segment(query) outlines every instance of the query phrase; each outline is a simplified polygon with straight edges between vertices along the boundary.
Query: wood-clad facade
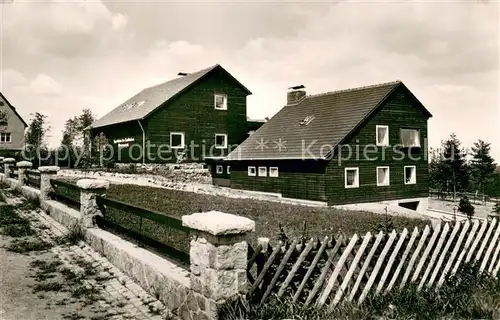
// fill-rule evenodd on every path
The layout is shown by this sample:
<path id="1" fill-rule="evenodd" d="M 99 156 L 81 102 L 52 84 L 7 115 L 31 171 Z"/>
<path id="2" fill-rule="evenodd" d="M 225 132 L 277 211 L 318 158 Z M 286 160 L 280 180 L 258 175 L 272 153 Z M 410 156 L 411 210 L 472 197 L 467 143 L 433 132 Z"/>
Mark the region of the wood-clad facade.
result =
<path id="1" fill-rule="evenodd" d="M 351 131 L 327 159 L 307 160 L 264 159 L 260 160 L 233 160 L 229 162 L 231 167 L 231 188 L 277 193 L 281 193 L 282 197 L 321 201 L 333 205 L 428 197 L 427 123 L 430 114 L 404 86 L 399 86 L 372 112 Z M 401 146 L 401 129 L 418 129 L 420 140 L 420 147 L 405 148 Z M 358 169 L 358 187 L 346 187 L 346 168 Z M 377 146 L 377 126 L 388 126 L 387 146 Z M 377 185 L 377 167 L 389 167 L 387 185 Z M 407 166 L 415 167 L 407 169 L 415 174 L 412 181 L 405 180 L 405 170 Z M 258 169 L 261 165 L 267 168 L 267 176 L 259 176 Z M 272 178 L 269 174 L 270 167 L 278 168 L 278 176 Z M 255 175 L 249 175 L 248 167 L 255 167 L 257 171 Z M 352 156 L 347 156 L 350 147 Z"/>
<path id="2" fill-rule="evenodd" d="M 161 163 L 176 162 L 179 154 L 184 153 L 184 162 L 205 162 L 206 158 L 217 158 L 225 156 L 248 136 L 246 96 L 251 93 L 221 67 L 216 67 L 178 94 L 163 103 L 144 118 L 105 126 L 92 129 L 92 135 L 99 135 L 102 131 L 113 147 L 113 152 L 118 162 L 143 162 L 143 155 L 140 150 L 145 150 L 144 163 Z M 175 134 L 178 139 L 183 135 L 184 148 L 175 149 L 170 148 L 171 134 Z M 224 110 L 215 108 L 215 95 L 222 95 L 227 98 Z M 226 137 L 225 145 L 216 145 L 216 134 L 222 140 Z"/>

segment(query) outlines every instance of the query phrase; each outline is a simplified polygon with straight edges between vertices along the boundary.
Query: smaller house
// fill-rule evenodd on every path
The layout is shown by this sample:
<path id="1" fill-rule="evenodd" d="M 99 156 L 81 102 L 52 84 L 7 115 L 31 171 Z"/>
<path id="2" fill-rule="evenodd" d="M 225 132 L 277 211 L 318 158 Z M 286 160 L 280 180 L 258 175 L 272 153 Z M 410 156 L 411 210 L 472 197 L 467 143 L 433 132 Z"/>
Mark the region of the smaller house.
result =
<path id="1" fill-rule="evenodd" d="M 0 121 L 0 156 L 7 157 L 15 157 L 24 147 L 25 131 L 28 125 L 19 114 L 16 109 L 0 91 L 0 112 L 1 116 Z"/>
<path id="2" fill-rule="evenodd" d="M 230 166 L 229 185 L 233 188 L 278 194 L 283 197 L 318 201 L 333 205 L 390 201 L 414 210 L 428 198 L 427 122 L 432 115 L 401 81 L 392 82 L 313 95 L 307 95 L 302 85 L 287 93 L 287 104 L 274 116 L 229 154 L 225 161 Z"/>

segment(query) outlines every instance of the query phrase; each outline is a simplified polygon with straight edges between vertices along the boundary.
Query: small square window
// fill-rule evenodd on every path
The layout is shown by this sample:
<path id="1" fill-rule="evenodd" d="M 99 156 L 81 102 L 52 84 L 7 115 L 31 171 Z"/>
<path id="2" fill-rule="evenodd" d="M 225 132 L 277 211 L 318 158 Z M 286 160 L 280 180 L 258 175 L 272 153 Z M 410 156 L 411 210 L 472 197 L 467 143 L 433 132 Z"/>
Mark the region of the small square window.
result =
<path id="1" fill-rule="evenodd" d="M 278 167 L 270 167 L 269 170 L 269 176 L 272 177 L 278 177 L 279 175 L 279 171 Z"/>
<path id="2" fill-rule="evenodd" d="M 227 148 L 227 134 L 215 134 L 215 147 L 219 149 L 222 149 Z"/>
<path id="3" fill-rule="evenodd" d="M 215 94 L 214 99 L 214 105 L 215 109 L 220 110 L 227 110 L 227 95 L 223 94 Z"/>
<path id="4" fill-rule="evenodd" d="M 229 176 L 230 172 L 230 167 L 228 164 L 227 169 L 227 173 Z"/>
<path id="5" fill-rule="evenodd" d="M 223 166 L 221 165 L 217 165 L 216 168 L 216 173 L 218 174 L 222 174 L 223 172 Z"/>
<path id="6" fill-rule="evenodd" d="M 377 167 L 377 186 L 386 186 L 390 184 L 390 171 L 389 167 Z"/>
<path id="7" fill-rule="evenodd" d="M 355 188 L 359 187 L 359 169 L 357 168 L 345 168 L 345 188 Z"/>
<path id="8" fill-rule="evenodd" d="M 0 142 L 11 142 L 11 133 L 0 133 Z"/>
<path id="9" fill-rule="evenodd" d="M 267 167 L 259 167 L 258 170 L 259 168 L 258 175 L 261 176 L 267 176 Z"/>
<path id="10" fill-rule="evenodd" d="M 248 169 L 248 176 L 256 176 L 256 168 L 253 166 L 249 166 Z"/>
<path id="11" fill-rule="evenodd" d="M 414 166 L 405 166 L 404 169 L 404 174 L 405 184 L 416 184 L 416 167 Z"/>
<path id="12" fill-rule="evenodd" d="M 183 149 L 185 146 L 185 140 L 184 133 L 180 132 L 171 132 L 170 135 L 170 145 L 172 149 Z"/>
<path id="13" fill-rule="evenodd" d="M 389 127 L 385 125 L 377 125 L 376 128 L 376 142 L 377 146 L 389 146 Z"/>
<path id="14" fill-rule="evenodd" d="M 403 147 L 420 147 L 420 139 L 419 130 L 417 129 L 409 129 L 405 128 L 400 130 L 400 133 L 401 143 Z"/>
<path id="15" fill-rule="evenodd" d="M 4 106 L 5 105 L 4 101 L 0 101 L 0 106 Z"/>

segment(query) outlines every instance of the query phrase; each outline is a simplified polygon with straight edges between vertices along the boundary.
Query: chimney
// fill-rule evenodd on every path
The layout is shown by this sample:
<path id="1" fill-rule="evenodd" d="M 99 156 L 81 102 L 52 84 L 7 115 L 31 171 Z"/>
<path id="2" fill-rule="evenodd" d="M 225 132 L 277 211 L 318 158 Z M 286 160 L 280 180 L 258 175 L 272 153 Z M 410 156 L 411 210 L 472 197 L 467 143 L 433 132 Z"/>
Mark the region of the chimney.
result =
<path id="1" fill-rule="evenodd" d="M 292 90 L 287 92 L 287 105 L 291 105 L 296 104 L 303 99 L 306 95 L 305 87 L 306 86 L 300 85 L 298 86 L 291 87 L 288 89 Z"/>

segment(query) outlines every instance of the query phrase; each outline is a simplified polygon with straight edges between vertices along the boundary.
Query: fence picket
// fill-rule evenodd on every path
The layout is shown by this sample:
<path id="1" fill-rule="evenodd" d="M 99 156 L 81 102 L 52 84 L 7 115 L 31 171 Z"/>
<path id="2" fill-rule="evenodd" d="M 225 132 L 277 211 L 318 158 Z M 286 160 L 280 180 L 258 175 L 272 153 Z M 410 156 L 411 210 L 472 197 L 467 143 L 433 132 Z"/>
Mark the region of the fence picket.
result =
<path id="1" fill-rule="evenodd" d="M 430 233 L 430 229 L 428 225 L 424 228 L 424 230 L 422 236 L 420 239 L 416 249 L 411 258 L 406 271 L 401 282 L 400 287 L 401 289 L 405 284 L 406 282 L 409 277 L 415 263 L 429 233 Z"/>
<path id="2" fill-rule="evenodd" d="M 313 238 L 311 238 L 304 250 L 301 253 L 298 259 L 294 265 L 293 266 L 287 277 L 280 288 L 277 297 L 279 298 L 284 294 L 286 289 L 290 284 L 295 274 L 298 270 L 300 266 L 303 262 L 309 253 L 312 249 L 315 242 Z"/>
<path id="3" fill-rule="evenodd" d="M 429 288 L 433 284 L 442 265 L 448 251 L 457 233 L 461 226 L 461 222 L 455 222 L 455 225 L 449 238 L 444 248 L 440 254 L 438 261 L 431 276 L 427 285 Z"/>
<path id="4" fill-rule="evenodd" d="M 361 304 L 371 288 L 379 270 L 380 270 L 381 267 L 386 255 L 390 248 L 397 234 L 394 229 L 389 237 L 389 238 L 383 250 L 376 263 L 375 267 L 372 272 L 370 278 L 367 283 L 363 290 L 363 291 L 358 301 L 358 305 Z"/>
<path id="5" fill-rule="evenodd" d="M 492 239 L 489 246 L 488 247 L 480 267 L 480 272 L 483 272 L 489 259 L 491 253 L 499 236 L 500 232 L 500 222 L 499 225 L 496 230 Z"/>
<path id="6" fill-rule="evenodd" d="M 328 272 L 335 256 L 340 248 L 340 246 L 344 240 L 344 236 L 341 236 L 337 242 L 334 248 L 328 258 L 328 259 L 323 267 L 321 274 L 314 286 L 312 290 L 310 291 L 305 303 L 305 306 L 308 306 L 312 301 L 312 300 L 323 284 L 326 278 Z"/>
<path id="7" fill-rule="evenodd" d="M 276 283 L 291 255 L 296 248 L 298 241 L 299 240 L 295 239 L 290 246 L 280 264 L 276 272 L 266 290 L 260 301 L 260 305 L 262 305 L 269 295 L 270 295 L 271 291 Z"/>
<path id="8" fill-rule="evenodd" d="M 386 288 L 386 292 L 389 292 L 392 288 L 397 279 L 407 257 L 412 247 L 415 240 L 419 233 L 419 231 L 417 227 L 415 227 L 411 237 L 402 256 L 398 265 L 389 284 Z"/>
<path id="9" fill-rule="evenodd" d="M 357 278 L 355 285 L 354 285 L 348 298 L 348 301 L 352 301 L 362 280 L 365 273 L 367 269 L 368 268 L 372 258 L 382 239 L 384 235 L 385 234 L 381 231 L 380 231 L 376 238 L 371 250 L 370 251 L 365 261 Z"/>
<path id="10" fill-rule="evenodd" d="M 451 267 L 460 247 L 462 242 L 465 237 L 465 235 L 469 229 L 470 225 L 470 221 L 468 219 L 464 224 L 458 240 L 445 266 L 445 267 L 442 272 L 437 284 L 437 289 L 441 286 L 444 281 L 446 275 Z"/>
<path id="11" fill-rule="evenodd" d="M 449 223 L 446 223 L 439 238 L 438 242 L 431 256 L 431 258 L 424 273 L 420 282 L 417 288 L 419 290 L 421 289 L 424 284 L 427 277 L 432 269 L 432 268 L 443 243 L 446 237 L 449 230 Z"/>
<path id="12" fill-rule="evenodd" d="M 400 236 L 398 243 L 397 243 L 395 248 L 391 255 L 387 264 L 384 269 L 384 271 L 378 285 L 376 289 L 376 294 L 380 293 L 382 289 L 386 279 L 388 275 L 391 270 L 392 265 L 408 233 L 408 231 L 405 227 L 404 229 Z"/>
<path id="13" fill-rule="evenodd" d="M 491 273 L 494 269 L 493 268 L 495 264 L 496 260 L 497 262 L 498 255 L 500 251 L 500 241 L 499 241 L 493 255 L 490 265 L 487 271 Z M 496 277 L 496 273 L 495 273 L 491 275 L 494 277 Z"/>
<path id="14" fill-rule="evenodd" d="M 252 294 L 256 289 L 260 283 L 264 278 L 267 271 L 274 261 L 277 255 L 281 250 L 282 245 L 282 241 L 279 241 L 278 245 L 276 246 L 271 255 L 264 265 L 263 269 L 260 273 L 252 286 L 249 291 L 249 295 L 253 295 Z"/>
<path id="15" fill-rule="evenodd" d="M 468 254 L 467 254 L 465 262 L 469 262 L 472 257 L 473 254 L 475 249 L 479 243 L 481 239 L 483 234 L 485 231 L 487 227 L 488 222 L 484 220 L 483 222 L 482 220 L 482 225 L 477 235 L 477 236 L 471 246 Z"/>
<path id="16" fill-rule="evenodd" d="M 328 237 L 325 237 L 309 268 L 294 296 L 292 301 L 295 303 L 298 299 L 308 280 L 316 266 L 322 255 L 329 241 Z M 340 245 L 341 240 L 340 238 L 338 242 L 337 240 L 337 244 Z"/>
<path id="17" fill-rule="evenodd" d="M 463 250 L 461 250 L 460 254 L 454 267 L 450 274 L 455 274 L 465 255 L 470 246 L 478 228 L 479 228 L 479 221 L 475 220 L 471 231 L 464 246 Z"/>
<path id="18" fill-rule="evenodd" d="M 418 278 L 420 272 L 426 260 L 428 255 L 433 247 L 435 241 L 437 237 L 441 230 L 441 224 L 438 224 L 434 230 L 434 231 L 421 258 L 420 259 L 414 274 L 411 280 L 413 282 L 415 282 Z"/>
<path id="19" fill-rule="evenodd" d="M 485 247 L 488 242 L 490 236 L 496 224 L 496 218 L 494 218 L 491 222 L 490 227 L 489 227 L 484 239 L 483 240 L 481 244 L 480 248 L 476 255 L 475 261 L 478 261 L 481 257 L 482 253 L 485 248 Z"/>
<path id="20" fill-rule="evenodd" d="M 343 267 L 348 255 L 349 255 L 353 248 L 359 238 L 357 234 L 354 234 L 351 239 L 351 240 L 341 256 L 335 267 L 334 271 L 331 276 L 324 290 L 320 296 L 317 306 L 320 307 L 324 304 L 329 296 L 334 285 L 340 272 Z"/>
<path id="21" fill-rule="evenodd" d="M 340 300 L 343 294 L 346 289 L 348 284 L 352 277 L 361 257 L 363 254 L 372 236 L 370 232 L 368 232 L 364 237 L 363 241 L 353 260 L 349 269 L 342 283 L 335 296 L 333 301 L 333 305 L 337 304 Z"/>

